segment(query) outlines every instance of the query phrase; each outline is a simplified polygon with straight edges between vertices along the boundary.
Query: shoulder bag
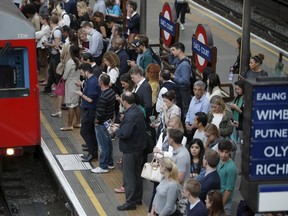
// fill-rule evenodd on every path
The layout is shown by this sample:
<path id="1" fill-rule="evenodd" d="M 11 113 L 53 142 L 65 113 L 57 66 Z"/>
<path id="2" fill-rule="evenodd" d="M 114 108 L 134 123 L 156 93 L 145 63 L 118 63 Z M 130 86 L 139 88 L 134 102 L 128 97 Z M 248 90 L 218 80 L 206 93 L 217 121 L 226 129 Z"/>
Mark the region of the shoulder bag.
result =
<path id="1" fill-rule="evenodd" d="M 160 182 L 162 178 L 162 176 L 160 172 L 160 165 L 156 158 L 154 157 L 151 162 L 146 162 L 143 167 L 141 174 L 141 177 L 146 179 L 149 180 L 156 182 Z"/>

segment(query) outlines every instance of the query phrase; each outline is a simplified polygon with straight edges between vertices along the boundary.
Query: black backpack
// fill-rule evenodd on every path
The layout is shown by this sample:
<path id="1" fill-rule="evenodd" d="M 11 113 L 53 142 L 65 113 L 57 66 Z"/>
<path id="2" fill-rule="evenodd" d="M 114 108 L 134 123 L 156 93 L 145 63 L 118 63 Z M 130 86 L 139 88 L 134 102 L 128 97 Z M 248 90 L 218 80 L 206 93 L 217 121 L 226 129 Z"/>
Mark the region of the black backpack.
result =
<path id="1" fill-rule="evenodd" d="M 254 216 L 254 212 L 251 210 L 247 204 L 247 202 L 243 200 L 241 200 L 238 205 L 237 208 L 237 216 Z"/>
<path id="2" fill-rule="evenodd" d="M 191 68 L 190 85 L 193 90 L 193 86 L 196 81 L 197 81 L 196 77 L 196 73 L 195 73 L 191 64 L 190 60 L 186 57 L 187 58 L 184 58 L 181 60 L 180 61 L 178 64 L 178 65 L 183 62 L 185 61 L 189 63 Z"/>
<path id="3" fill-rule="evenodd" d="M 159 55 L 157 55 L 151 47 L 148 47 L 148 48 L 150 51 L 151 55 L 153 59 L 153 63 L 158 64 L 161 66 L 162 66 L 162 63 L 160 58 Z"/>

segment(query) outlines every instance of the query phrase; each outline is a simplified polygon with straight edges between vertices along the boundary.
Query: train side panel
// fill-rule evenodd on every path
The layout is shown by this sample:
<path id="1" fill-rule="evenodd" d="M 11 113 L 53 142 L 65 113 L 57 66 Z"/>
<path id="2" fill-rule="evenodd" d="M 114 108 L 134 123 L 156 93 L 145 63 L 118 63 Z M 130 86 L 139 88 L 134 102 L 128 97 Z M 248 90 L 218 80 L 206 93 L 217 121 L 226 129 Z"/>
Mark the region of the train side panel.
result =
<path id="1" fill-rule="evenodd" d="M 41 137 L 40 132 L 40 123 L 39 90 L 37 74 L 37 62 L 36 49 L 35 32 L 33 27 L 30 23 L 9 0 L 1 0 L 0 5 L 0 15 L 1 17 L 0 24 L 0 105 L 1 109 L 0 114 L 0 154 L 5 154 L 3 150 L 13 147 L 26 147 L 39 145 Z"/>

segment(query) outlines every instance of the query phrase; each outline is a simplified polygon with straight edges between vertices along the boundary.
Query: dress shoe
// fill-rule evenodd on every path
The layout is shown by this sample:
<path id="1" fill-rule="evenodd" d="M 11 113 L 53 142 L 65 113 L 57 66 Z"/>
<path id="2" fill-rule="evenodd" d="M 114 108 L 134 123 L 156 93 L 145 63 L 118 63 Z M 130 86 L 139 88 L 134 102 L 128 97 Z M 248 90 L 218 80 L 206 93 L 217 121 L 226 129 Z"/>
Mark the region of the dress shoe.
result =
<path id="1" fill-rule="evenodd" d="M 90 153 L 88 156 L 84 157 L 80 156 L 83 158 L 82 161 L 83 162 L 90 162 L 93 158 L 93 157 Z"/>
<path id="2" fill-rule="evenodd" d="M 86 147 L 87 148 L 82 148 L 82 151 L 88 151 L 90 150 Z"/>
<path id="3" fill-rule="evenodd" d="M 59 111 L 50 115 L 53 117 L 60 117 L 61 119 L 62 113 L 63 112 Z"/>
<path id="4" fill-rule="evenodd" d="M 120 211 L 132 210 L 136 210 L 136 205 L 135 204 L 131 204 L 125 203 L 125 204 L 118 206 L 117 205 L 117 210 Z"/>
<path id="5" fill-rule="evenodd" d="M 138 201 L 134 204 L 138 205 L 142 205 L 142 200 Z"/>
<path id="6" fill-rule="evenodd" d="M 62 131 L 72 131 L 73 130 L 73 126 L 70 127 L 66 126 L 59 129 Z"/>

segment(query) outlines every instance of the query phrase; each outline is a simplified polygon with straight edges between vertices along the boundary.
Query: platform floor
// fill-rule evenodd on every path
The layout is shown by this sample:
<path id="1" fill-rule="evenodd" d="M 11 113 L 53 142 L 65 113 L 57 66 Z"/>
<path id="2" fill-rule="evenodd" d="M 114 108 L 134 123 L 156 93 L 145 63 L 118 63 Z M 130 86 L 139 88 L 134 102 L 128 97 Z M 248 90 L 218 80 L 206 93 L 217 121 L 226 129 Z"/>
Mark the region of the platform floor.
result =
<path id="1" fill-rule="evenodd" d="M 143 206 L 138 206 L 136 211 L 118 212 L 116 206 L 124 203 L 126 195 L 114 193 L 113 189 L 122 185 L 122 177 L 121 166 L 116 165 L 115 169 L 106 174 L 92 174 L 90 171 L 89 163 L 81 163 L 79 158 L 82 153 L 82 149 L 81 144 L 84 143 L 79 133 L 80 129 L 75 129 L 71 132 L 64 132 L 60 131 L 61 127 L 65 126 L 67 119 L 67 111 L 63 111 L 62 118 L 52 118 L 49 114 L 54 112 L 56 98 L 46 95 L 41 94 L 41 120 L 42 136 L 43 140 L 42 145 L 43 151 L 47 152 L 46 157 L 50 157 L 50 163 L 59 180 L 65 185 L 64 189 L 76 208 L 79 209 L 78 214 L 82 216 L 104 215 L 132 215 L 143 216 L 147 215 L 147 211 L 152 191 L 152 183 L 148 181 L 144 180 Z M 219 75 L 222 83 L 227 82 L 229 68 L 234 62 L 237 56 L 236 43 L 236 39 L 241 35 L 241 29 L 228 22 L 221 19 L 215 15 L 208 12 L 194 3 L 190 3 L 191 13 L 186 15 L 186 30 L 180 32 L 180 41 L 185 44 L 187 55 L 191 55 L 191 37 L 199 23 L 209 25 L 212 31 L 214 43 L 218 50 L 217 65 L 217 72 Z M 266 56 L 262 67 L 268 71 L 272 71 L 275 64 L 278 60 L 279 49 L 262 41 L 259 37 L 251 36 L 251 51 L 253 55 L 262 53 Z M 158 17 L 163 5 L 164 0 L 155 0 L 147 2 L 147 34 L 150 39 L 150 43 L 155 43 L 159 42 L 159 36 Z M 236 215 L 237 204 L 242 198 L 239 189 L 240 176 L 238 176 L 234 193 L 232 208 L 232 215 Z M 121 158 L 117 142 L 113 141 L 115 162 Z M 235 161 L 238 168 L 240 167 L 240 150 L 238 150 L 236 156 Z M 284 69 L 287 71 L 288 60 L 284 57 L 283 62 L 285 65 Z M 90 167 L 96 167 L 98 162 L 93 160 Z M 135 1 L 140 5 L 140 0 Z M 173 0 L 168 0 L 168 2 L 173 2 Z M 234 77 L 234 82 L 237 78 L 238 77 Z M 41 75 L 43 78 L 43 70 Z"/>

